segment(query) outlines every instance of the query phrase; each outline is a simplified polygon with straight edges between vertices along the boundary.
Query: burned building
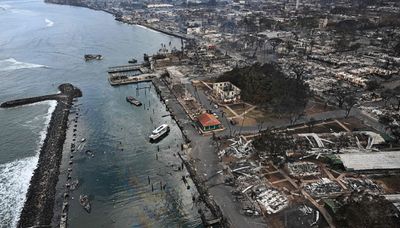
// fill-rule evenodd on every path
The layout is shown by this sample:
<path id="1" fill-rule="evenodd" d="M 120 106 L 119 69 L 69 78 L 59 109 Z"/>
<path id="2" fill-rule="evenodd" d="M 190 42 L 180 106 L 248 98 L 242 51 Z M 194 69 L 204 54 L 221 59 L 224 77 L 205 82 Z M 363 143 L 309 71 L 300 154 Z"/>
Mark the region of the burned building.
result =
<path id="1" fill-rule="evenodd" d="M 224 103 L 233 103 L 238 101 L 239 99 L 240 101 L 240 94 L 241 90 L 230 82 L 220 82 L 216 83 L 213 83 L 213 93 L 217 98 L 219 100 L 223 102 Z"/>

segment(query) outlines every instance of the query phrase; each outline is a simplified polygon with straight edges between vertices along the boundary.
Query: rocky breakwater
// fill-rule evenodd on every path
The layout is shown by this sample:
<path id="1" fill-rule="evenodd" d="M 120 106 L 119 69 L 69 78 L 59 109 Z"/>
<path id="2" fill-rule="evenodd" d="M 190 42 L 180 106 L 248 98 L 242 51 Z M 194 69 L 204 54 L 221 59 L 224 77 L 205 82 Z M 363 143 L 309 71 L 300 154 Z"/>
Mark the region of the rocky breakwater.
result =
<path id="1" fill-rule="evenodd" d="M 57 105 L 53 113 L 47 130 L 47 134 L 40 151 L 38 164 L 31 179 L 24 206 L 19 220 L 18 227 L 50 227 L 53 211 L 54 199 L 56 191 L 56 186 L 58 179 L 64 141 L 65 141 L 68 118 L 74 98 L 83 96 L 81 91 L 77 88 L 70 84 L 63 84 L 58 87 L 61 93 L 57 94 L 28 98 L 5 102 L 0 107 L 5 108 L 48 100 L 57 100 Z"/>

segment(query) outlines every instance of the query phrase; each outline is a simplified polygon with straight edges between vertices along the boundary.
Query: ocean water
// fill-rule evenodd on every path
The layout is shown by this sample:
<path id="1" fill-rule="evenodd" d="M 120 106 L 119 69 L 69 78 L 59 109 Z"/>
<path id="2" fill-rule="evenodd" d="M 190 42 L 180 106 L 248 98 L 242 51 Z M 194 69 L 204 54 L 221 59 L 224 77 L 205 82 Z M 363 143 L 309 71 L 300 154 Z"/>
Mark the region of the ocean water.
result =
<path id="1" fill-rule="evenodd" d="M 73 110 L 78 113 L 77 142 L 84 137 L 86 141 L 78 145 L 79 150 L 74 155 L 72 178 L 80 180 L 79 188 L 72 193 L 70 203 L 69 222 L 70 227 L 201 227 L 201 222 L 191 198 L 196 192 L 193 185 L 188 190 L 180 179 L 186 172 L 176 171 L 181 162 L 176 155 L 182 142 L 181 133 L 159 100 L 151 83 L 113 87 L 107 81 L 107 67 L 126 64 L 129 58 L 143 59 L 143 53 L 155 53 L 160 49 L 162 43 L 180 48 L 180 40 L 140 27 L 123 24 L 114 20 L 112 16 L 106 13 L 83 8 L 46 4 L 38 0 L 0 1 L 0 102 L 17 98 L 55 93 L 59 84 L 69 82 L 80 88 L 84 96 L 79 99 Z M 11 109 L 0 109 L 0 227 L 15 227 L 24 202 L 30 179 L 37 163 L 39 150 L 51 113 L 55 106 L 55 102 L 45 102 Z M 158 144 L 148 143 L 148 136 L 153 129 L 164 122 L 171 126 L 171 133 Z M 92 204 L 92 212 L 88 215 L 79 204 L 78 199 L 80 194 L 88 194 Z M 101 54 L 105 57 L 102 61 L 84 62 L 83 55 L 88 53 Z M 124 100 L 127 95 L 135 96 L 144 103 L 142 107 L 131 106 Z M 148 176 L 153 184 L 153 192 L 148 182 Z M 160 191 L 160 183 L 166 186 L 164 191 Z M 66 144 L 71 143 L 72 138 L 68 137 Z M 90 149 L 92 155 L 84 153 Z"/>

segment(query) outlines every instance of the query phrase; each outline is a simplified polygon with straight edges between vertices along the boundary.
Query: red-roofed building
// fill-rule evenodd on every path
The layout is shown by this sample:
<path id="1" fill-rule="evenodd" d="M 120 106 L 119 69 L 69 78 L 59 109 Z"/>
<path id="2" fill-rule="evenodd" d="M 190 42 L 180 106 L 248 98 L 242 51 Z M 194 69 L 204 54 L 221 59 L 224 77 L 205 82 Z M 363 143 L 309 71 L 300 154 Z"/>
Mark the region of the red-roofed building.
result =
<path id="1" fill-rule="evenodd" d="M 204 113 L 198 116 L 198 122 L 203 131 L 209 131 L 219 129 L 221 128 L 221 122 L 213 115 L 208 113 Z"/>

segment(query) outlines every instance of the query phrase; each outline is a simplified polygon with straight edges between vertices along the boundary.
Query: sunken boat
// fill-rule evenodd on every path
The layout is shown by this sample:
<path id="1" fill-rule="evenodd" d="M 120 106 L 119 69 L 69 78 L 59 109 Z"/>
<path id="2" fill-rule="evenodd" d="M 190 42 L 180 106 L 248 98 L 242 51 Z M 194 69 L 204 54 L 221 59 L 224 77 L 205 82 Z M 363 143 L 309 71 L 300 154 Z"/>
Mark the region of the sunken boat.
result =
<path id="1" fill-rule="evenodd" d="M 87 195 L 80 195 L 80 199 L 79 200 L 82 207 L 89 213 L 90 213 L 91 209 L 91 207 L 89 199 Z"/>
<path id="2" fill-rule="evenodd" d="M 137 60 L 133 58 L 129 60 L 128 63 L 133 64 L 137 63 Z"/>
<path id="3" fill-rule="evenodd" d="M 127 102 L 128 102 L 136 106 L 141 106 L 142 104 L 140 101 L 135 98 L 131 96 L 127 96 L 129 97 L 126 97 Z"/>
<path id="4" fill-rule="evenodd" d="M 102 55 L 96 54 L 85 54 L 84 57 L 85 61 L 96 60 L 101 60 L 103 59 Z"/>

